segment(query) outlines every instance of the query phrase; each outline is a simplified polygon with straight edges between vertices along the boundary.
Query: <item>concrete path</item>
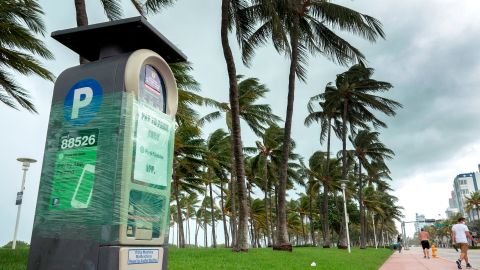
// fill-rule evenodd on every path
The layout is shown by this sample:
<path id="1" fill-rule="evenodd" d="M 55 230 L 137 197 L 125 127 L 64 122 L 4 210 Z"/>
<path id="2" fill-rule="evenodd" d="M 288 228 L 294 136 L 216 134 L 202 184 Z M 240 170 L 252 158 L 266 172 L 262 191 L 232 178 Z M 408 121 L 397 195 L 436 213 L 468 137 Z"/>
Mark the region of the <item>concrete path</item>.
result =
<path id="1" fill-rule="evenodd" d="M 408 250 L 402 250 L 402 253 L 395 252 L 384 264 L 379 270 L 450 270 L 457 269 L 455 261 L 458 259 L 459 255 L 454 249 L 438 248 L 438 258 L 424 259 L 422 249 L 418 247 L 412 247 Z M 471 265 L 477 270 L 480 265 L 480 250 L 469 250 L 469 259 Z M 465 269 L 465 262 L 462 262 L 462 268 Z"/>

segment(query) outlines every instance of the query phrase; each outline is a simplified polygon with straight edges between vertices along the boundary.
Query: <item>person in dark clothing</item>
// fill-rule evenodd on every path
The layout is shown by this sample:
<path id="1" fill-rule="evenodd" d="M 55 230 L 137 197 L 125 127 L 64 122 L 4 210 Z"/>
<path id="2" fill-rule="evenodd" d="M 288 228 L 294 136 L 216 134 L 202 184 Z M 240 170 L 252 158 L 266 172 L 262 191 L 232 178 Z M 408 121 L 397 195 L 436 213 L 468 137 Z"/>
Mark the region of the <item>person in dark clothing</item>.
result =
<path id="1" fill-rule="evenodd" d="M 401 253 L 402 247 L 401 241 L 402 243 L 402 238 L 400 234 L 397 236 L 397 248 L 399 252 L 400 253 Z"/>

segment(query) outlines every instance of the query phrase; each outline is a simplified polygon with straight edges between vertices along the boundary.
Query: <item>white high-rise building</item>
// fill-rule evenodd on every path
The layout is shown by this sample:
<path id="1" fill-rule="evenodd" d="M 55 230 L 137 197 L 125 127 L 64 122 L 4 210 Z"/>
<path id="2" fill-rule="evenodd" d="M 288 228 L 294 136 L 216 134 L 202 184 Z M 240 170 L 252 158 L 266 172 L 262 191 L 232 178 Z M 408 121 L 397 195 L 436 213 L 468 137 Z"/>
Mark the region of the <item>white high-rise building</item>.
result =
<path id="1" fill-rule="evenodd" d="M 470 220 L 477 219 L 476 210 L 474 215 L 472 211 L 468 212 L 466 209 L 466 200 L 465 196 L 469 195 L 473 192 L 479 191 L 479 184 L 477 179 L 480 179 L 480 174 L 477 172 L 470 173 L 466 173 L 460 174 L 455 177 L 453 186 L 454 188 L 452 199 L 456 200 L 456 205 L 459 213 Z"/>
<path id="2" fill-rule="evenodd" d="M 450 218 L 454 216 L 459 213 L 459 208 L 457 202 L 456 193 L 453 191 L 451 191 L 451 198 L 449 198 L 449 206 L 446 211 L 446 214 L 447 218 Z"/>

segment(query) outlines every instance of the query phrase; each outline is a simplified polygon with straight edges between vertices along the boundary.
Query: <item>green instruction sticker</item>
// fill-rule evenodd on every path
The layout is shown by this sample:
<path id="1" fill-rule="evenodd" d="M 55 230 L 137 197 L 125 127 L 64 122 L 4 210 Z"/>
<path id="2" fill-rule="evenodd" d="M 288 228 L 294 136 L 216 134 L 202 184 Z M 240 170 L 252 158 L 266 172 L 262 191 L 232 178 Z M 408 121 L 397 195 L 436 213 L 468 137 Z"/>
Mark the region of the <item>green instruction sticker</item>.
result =
<path id="1" fill-rule="evenodd" d="M 95 174 L 95 168 L 97 151 L 98 129 L 90 129 L 71 132 L 62 134 L 59 141 L 59 149 L 56 158 L 49 209 L 54 210 L 65 210 L 75 208 L 88 208 L 92 196 Z"/>
<path id="2" fill-rule="evenodd" d="M 174 126 L 173 118 L 157 110 L 141 105 L 138 110 L 138 121 L 136 138 L 134 172 L 133 179 L 149 184 L 163 186 L 167 186 L 168 176 L 169 153 L 169 144 Z"/>

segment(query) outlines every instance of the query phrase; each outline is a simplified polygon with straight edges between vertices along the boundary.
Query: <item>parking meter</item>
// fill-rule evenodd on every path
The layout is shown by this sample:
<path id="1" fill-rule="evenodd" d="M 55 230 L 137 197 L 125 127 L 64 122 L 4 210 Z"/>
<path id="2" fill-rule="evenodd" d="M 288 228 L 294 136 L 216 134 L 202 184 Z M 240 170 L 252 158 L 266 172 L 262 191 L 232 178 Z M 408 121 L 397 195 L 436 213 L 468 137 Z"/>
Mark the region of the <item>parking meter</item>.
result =
<path id="1" fill-rule="evenodd" d="M 185 56 L 143 18 L 134 18 L 53 32 L 52 37 L 90 61 L 86 64 L 70 68 L 61 73 L 55 83 L 33 230 L 28 269 L 62 270 L 67 269 L 104 270 L 133 270 L 166 269 L 166 262 L 169 226 L 169 210 L 175 124 L 178 95 L 174 76 L 167 63 L 186 61 Z"/>

